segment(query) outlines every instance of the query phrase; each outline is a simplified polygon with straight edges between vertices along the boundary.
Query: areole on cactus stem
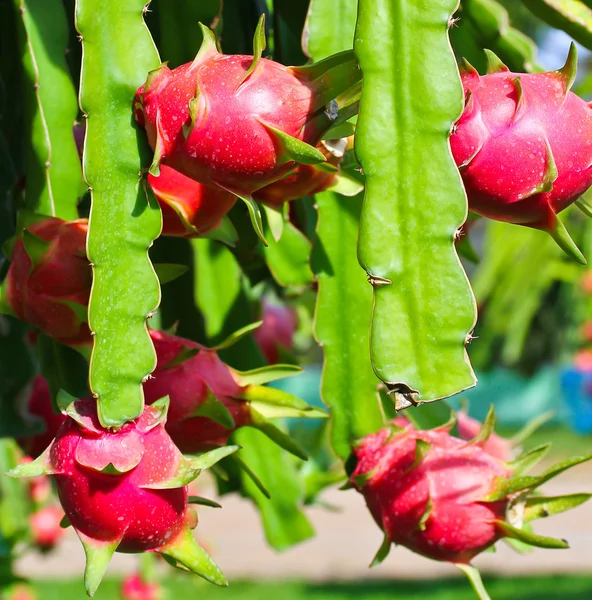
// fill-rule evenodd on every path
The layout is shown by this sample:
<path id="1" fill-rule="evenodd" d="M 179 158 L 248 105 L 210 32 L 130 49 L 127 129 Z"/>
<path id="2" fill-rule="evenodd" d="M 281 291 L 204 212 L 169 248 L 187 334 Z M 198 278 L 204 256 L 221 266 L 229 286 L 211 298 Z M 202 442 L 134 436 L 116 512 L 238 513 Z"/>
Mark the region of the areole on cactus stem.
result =
<path id="1" fill-rule="evenodd" d="M 165 63 L 149 74 L 145 84 L 138 89 L 133 110 L 137 121 L 145 129 L 155 156 L 149 173 L 155 178 L 159 178 L 161 165 L 169 166 L 203 184 L 230 192 L 246 202 L 256 231 L 264 241 L 260 212 L 253 198 L 254 192 L 291 174 L 298 164 L 313 165 L 327 161 L 325 155 L 315 147 L 325 133 L 339 121 L 339 96 L 358 85 L 361 77 L 353 52 L 344 52 L 314 65 L 301 67 L 289 67 L 262 57 L 265 46 L 264 19 L 262 15 L 254 37 L 254 56 L 224 55 L 218 51 L 214 33 L 202 25 L 203 43 L 194 61 L 171 70 Z"/>
<path id="2" fill-rule="evenodd" d="M 577 63 L 576 47 L 572 44 L 565 66 L 558 71 L 532 74 L 512 73 L 493 52 L 487 51 L 488 65 L 487 75 L 482 76 L 465 60 L 460 68 L 465 95 L 465 109 L 451 137 L 451 149 L 462 176 L 471 210 L 486 217 L 544 230 L 551 234 L 562 249 L 576 260 L 585 264 L 585 258 L 572 240 L 557 214 L 574 202 L 587 215 L 592 215 L 592 209 L 580 197 L 592 184 L 592 107 L 570 90 L 575 78 Z"/>

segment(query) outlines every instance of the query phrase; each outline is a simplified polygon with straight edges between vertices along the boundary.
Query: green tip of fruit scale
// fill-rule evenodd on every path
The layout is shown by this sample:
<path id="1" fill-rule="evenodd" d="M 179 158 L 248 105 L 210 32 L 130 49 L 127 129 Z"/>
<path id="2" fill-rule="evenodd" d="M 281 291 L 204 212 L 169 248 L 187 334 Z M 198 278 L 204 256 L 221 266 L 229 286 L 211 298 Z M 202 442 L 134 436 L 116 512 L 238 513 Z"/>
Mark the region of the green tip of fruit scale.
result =
<path id="1" fill-rule="evenodd" d="M 576 78 L 577 70 L 577 49 L 574 42 L 571 42 L 570 48 L 568 54 L 565 65 L 560 69 L 556 73 L 560 76 L 564 83 L 565 89 L 565 95 L 570 90 Z"/>
<path id="2" fill-rule="evenodd" d="M 585 195 L 576 200 L 575 203 L 576 207 L 588 217 L 592 217 L 592 198 Z"/>
<path id="3" fill-rule="evenodd" d="M 461 74 L 466 73 L 477 76 L 478 77 L 479 76 L 478 72 L 473 66 L 467 59 L 463 57 L 459 66 L 459 70 Z"/>
<path id="4" fill-rule="evenodd" d="M 391 548 L 391 542 L 385 533 L 383 541 L 376 554 L 369 566 L 371 568 L 375 567 L 381 564 L 385 560 L 389 553 Z"/>
<path id="5" fill-rule="evenodd" d="M 496 423 L 496 418 L 494 406 L 491 404 L 485 420 L 479 432 L 473 439 L 468 442 L 469 445 L 475 445 L 484 444 L 490 437 L 494 432 L 495 427 Z"/>
<path id="6" fill-rule="evenodd" d="M 559 218 L 555 216 L 554 223 L 552 227 L 548 231 L 559 246 L 565 253 L 578 262 L 583 265 L 588 264 L 586 259 L 569 234 L 567 230 Z"/>
<path id="7" fill-rule="evenodd" d="M 214 32 L 200 22 L 199 25 L 203 38 L 203 40 L 199 50 L 192 64 L 191 69 L 199 65 L 212 56 L 218 54 L 217 41 Z"/>
<path id="8" fill-rule="evenodd" d="M 521 529 L 501 520 L 496 520 L 495 523 L 496 526 L 504 536 L 515 539 L 532 546 L 551 549 L 565 549 L 569 548 L 569 544 L 565 540 L 538 535 L 524 529 Z"/>
<path id="9" fill-rule="evenodd" d="M 520 77 L 512 78 L 512 84 L 513 84 L 516 96 L 516 105 L 513 120 L 515 121 L 520 118 L 524 111 L 525 107 L 525 99 L 522 85 Z"/>
<path id="10" fill-rule="evenodd" d="M 490 74 L 503 72 L 507 72 L 510 70 L 493 51 L 486 49 L 484 51 L 486 56 L 487 70 L 487 74 Z"/>
<path id="11" fill-rule="evenodd" d="M 200 93 L 199 86 L 199 82 L 196 82 L 196 87 L 195 96 L 189 100 L 188 106 L 189 110 L 190 122 L 183 125 L 182 128 L 182 132 L 185 139 L 189 137 L 194 129 L 196 124 L 198 114 Z"/>
<path id="12" fill-rule="evenodd" d="M 325 162 L 326 158 L 320 150 L 262 121 L 260 121 L 272 138 L 277 149 L 278 153 L 278 165 L 293 161 L 300 164 L 313 165 Z"/>
<path id="13" fill-rule="evenodd" d="M 38 458 L 31 462 L 27 463 L 23 463 L 18 465 L 6 473 L 7 476 L 15 478 L 23 478 L 36 477 L 44 475 L 50 475 L 55 473 L 50 464 L 50 445 Z"/>
<path id="14" fill-rule="evenodd" d="M 265 24 L 265 14 L 262 14 L 259 20 L 253 39 L 253 59 L 249 68 L 243 77 L 237 89 L 254 73 L 261 60 L 263 52 L 266 47 Z"/>
<path id="15" fill-rule="evenodd" d="M 93 597 L 103 578 L 113 555 L 119 545 L 119 541 L 111 542 L 105 542 L 92 539 L 78 531 L 76 531 L 84 548 L 86 559 L 86 564 L 84 576 L 84 583 L 86 592 L 89 597 Z"/>
<path id="16" fill-rule="evenodd" d="M 491 600 L 485 588 L 479 571 L 476 567 L 467 564 L 457 563 L 456 566 L 466 575 L 474 590 L 480 600 Z"/>
<path id="17" fill-rule="evenodd" d="M 194 573 L 210 582 L 220 586 L 228 586 L 228 581 L 219 568 L 212 559 L 196 541 L 193 537 L 188 527 L 186 527 L 179 536 L 166 546 L 158 550 L 160 553 L 173 559 Z"/>

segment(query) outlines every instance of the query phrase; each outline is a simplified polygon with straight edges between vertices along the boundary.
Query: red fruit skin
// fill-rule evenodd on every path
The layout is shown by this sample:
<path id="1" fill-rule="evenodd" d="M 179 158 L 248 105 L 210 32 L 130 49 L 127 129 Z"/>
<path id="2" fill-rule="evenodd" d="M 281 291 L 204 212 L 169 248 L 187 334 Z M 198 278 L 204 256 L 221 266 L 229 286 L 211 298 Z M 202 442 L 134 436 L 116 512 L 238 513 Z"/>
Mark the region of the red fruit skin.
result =
<path id="1" fill-rule="evenodd" d="M 21 584 L 19 583 L 9 589 L 7 593 L 6 598 L 2 597 L 3 600 L 36 600 L 37 596 L 31 587 L 25 584 Z"/>
<path id="2" fill-rule="evenodd" d="M 499 220 L 548 230 L 553 228 L 554 216 L 575 201 L 592 183 L 592 110 L 588 104 L 570 91 L 566 96 L 565 79 L 558 73 L 525 74 L 501 72 L 480 76 L 475 71 L 466 71 L 461 75 L 467 101 L 465 109 L 451 137 L 451 149 L 465 185 L 471 210 L 484 216 Z M 554 158 L 558 174 L 551 191 L 532 193 L 543 181 L 547 159 L 547 141 Z M 517 87 L 513 81 L 518 77 L 523 91 L 520 106 Z"/>
<path id="3" fill-rule="evenodd" d="M 59 525 L 64 515 L 63 511 L 54 505 L 49 505 L 37 511 L 31 515 L 29 520 L 34 543 L 43 550 L 50 550 L 57 544 L 64 534 L 64 529 Z"/>
<path id="4" fill-rule="evenodd" d="M 512 460 L 513 456 L 513 444 L 508 440 L 503 438 L 495 433 L 492 433 L 486 441 L 480 444 L 480 447 L 493 457 L 503 462 L 508 462 Z M 456 412 L 458 433 L 461 439 L 468 441 L 473 439 L 481 430 L 483 424 L 479 421 L 470 417 L 466 412 L 462 411 Z"/>
<path id="5" fill-rule="evenodd" d="M 496 478 L 507 476 L 510 470 L 478 446 L 468 445 L 463 441 L 453 437 L 444 429 L 417 431 L 408 425 L 403 432 L 394 435 L 387 429 L 366 437 L 354 451 L 358 462 L 351 481 L 364 496 L 375 521 L 393 543 L 405 546 L 413 551 L 433 559 L 465 564 L 500 538 L 500 533 L 492 521 L 505 519 L 507 500 L 490 503 L 481 502 L 492 489 Z M 419 438 L 432 446 L 419 464 L 414 466 L 416 442 Z M 370 477 L 363 486 L 355 478 L 370 473 Z M 426 520 L 421 524 L 428 507 L 432 507 Z"/>
<path id="6" fill-rule="evenodd" d="M 144 383 L 144 392 L 146 403 L 151 404 L 166 395 L 171 399 L 166 428 L 172 439 L 182 452 L 191 453 L 202 451 L 213 446 L 225 445 L 227 439 L 234 429 L 228 429 L 208 418 L 192 416 L 206 401 L 211 393 L 224 404 L 235 420 L 235 429 L 248 424 L 249 420 L 248 403 L 235 398 L 242 393 L 243 388 L 237 384 L 230 370 L 214 351 L 203 347 L 191 341 L 159 331 L 154 330 L 150 332 L 157 354 L 157 366 L 150 379 Z M 173 363 L 185 352 L 192 349 L 199 351 L 196 355 L 177 364 Z"/>
<path id="7" fill-rule="evenodd" d="M 152 409 L 148 406 L 137 421 L 128 423 L 116 432 L 103 429 L 98 420 L 95 400 L 85 399 L 75 403 L 79 414 L 84 414 L 85 428 L 69 417 L 62 427 L 50 449 L 50 463 L 54 472 L 59 498 L 66 515 L 77 532 L 93 540 L 107 542 L 120 541 L 118 552 L 137 552 L 157 550 L 173 540 L 183 529 L 186 521 L 187 487 L 159 490 L 143 488 L 142 486 L 169 479 L 176 475 L 183 458 L 160 422 L 154 427 Z M 109 474 L 100 471 L 111 464 L 120 471 L 136 463 L 135 467 L 120 474 Z"/>
<path id="8" fill-rule="evenodd" d="M 291 136 L 315 146 L 323 133 L 311 119 L 321 113 L 325 106 L 315 110 L 315 92 L 312 85 L 298 78 L 291 69 L 268 59 L 261 59 L 255 71 L 243 82 L 245 76 L 253 60 L 253 56 L 213 54 L 201 61 L 182 65 L 173 70 L 164 66 L 138 89 L 134 103 L 136 120 L 145 127 L 151 148 L 155 150 L 157 138 L 156 120 L 159 115 L 161 145 L 164 155 L 163 163 L 206 185 L 224 187 L 247 195 L 288 174 L 295 166 L 294 162 L 281 163 L 274 139 L 261 121 Z M 194 128 L 186 140 L 181 127 L 190 124 L 189 101 L 196 96 L 196 86 L 199 90 L 199 99 Z"/>
<path id="9" fill-rule="evenodd" d="M 290 350 L 293 345 L 293 340 L 294 334 L 297 328 L 298 320 L 295 311 L 287 306 L 275 305 L 264 300 L 262 304 L 262 325 L 254 331 L 254 337 L 266 359 L 269 364 L 277 364 L 280 359 L 280 347 Z"/>
<path id="10" fill-rule="evenodd" d="M 92 342 L 87 324 L 80 321 L 72 308 L 60 301 L 64 300 L 87 306 L 92 282 L 92 274 L 85 248 L 88 225 L 85 219 L 68 222 L 55 218 L 49 217 L 43 221 L 29 226 L 28 230 L 34 235 L 51 244 L 46 254 L 31 273 L 31 262 L 20 237 L 15 244 L 7 277 L 7 300 L 18 319 L 26 321 L 47 335 L 65 344 L 72 345 L 90 344 Z"/>
<path id="11" fill-rule="evenodd" d="M 148 173 L 148 181 L 161 207 L 163 218 L 163 226 L 162 235 L 182 237 L 197 237 L 212 230 L 218 226 L 222 218 L 230 211 L 237 199 L 235 195 L 223 190 L 203 185 L 168 166 L 162 165 L 158 178 Z"/>
<path id="12" fill-rule="evenodd" d="M 53 410 L 49 388 L 45 378 L 38 376 L 33 379 L 33 386 L 24 408 L 26 416 L 38 419 L 42 421 L 45 428 L 44 432 L 27 438 L 20 438 L 18 442 L 21 448 L 33 459 L 38 457 L 51 443 L 65 419 L 64 415 L 60 413 L 55 413 Z"/>
<path id="13" fill-rule="evenodd" d="M 161 589 L 159 584 L 154 582 L 144 582 L 140 574 L 137 572 L 126 577 L 122 583 L 121 588 L 121 596 L 122 600 L 159 600 L 161 597 Z"/>

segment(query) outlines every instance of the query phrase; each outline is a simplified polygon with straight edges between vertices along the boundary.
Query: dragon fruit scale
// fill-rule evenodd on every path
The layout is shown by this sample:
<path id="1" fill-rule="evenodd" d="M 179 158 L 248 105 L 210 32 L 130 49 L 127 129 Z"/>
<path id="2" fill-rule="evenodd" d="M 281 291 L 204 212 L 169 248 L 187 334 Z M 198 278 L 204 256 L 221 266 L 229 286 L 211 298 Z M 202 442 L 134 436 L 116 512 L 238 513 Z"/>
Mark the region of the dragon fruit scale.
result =
<path id="1" fill-rule="evenodd" d="M 134 103 L 134 112 L 137 122 L 145 128 L 154 156 L 151 173 L 158 177 L 160 164 L 167 165 L 203 184 L 228 190 L 252 205 L 253 192 L 290 174 L 298 164 L 314 164 L 324 162 L 326 157 L 314 147 L 339 116 L 335 98 L 359 83 L 361 76 L 353 53 L 346 52 L 311 66 L 289 67 L 261 57 L 265 46 L 264 21 L 262 16 L 254 37 L 254 56 L 224 55 L 218 52 L 214 33 L 202 26 L 204 41 L 194 61 L 171 70 L 165 64 L 149 74 L 147 80 L 137 91 Z"/>
<path id="2" fill-rule="evenodd" d="M 127 423 L 117 431 L 103 428 L 98 419 L 96 401 L 91 398 L 72 402 L 66 410 L 67 418 L 51 445 L 36 461 L 16 467 L 8 474 L 19 478 L 49 474 L 54 477 L 60 501 L 67 518 L 76 531 L 85 549 L 87 560 L 85 587 L 90 597 L 94 594 L 114 552 L 158 552 L 217 585 L 226 585 L 226 580 L 212 560 L 196 542 L 190 532 L 191 515 L 188 509 L 188 485 L 201 471 L 238 448 L 230 446 L 199 456 L 186 458 L 179 451 L 164 428 L 168 406 L 167 398 L 146 407 L 138 419 Z"/>
<path id="3" fill-rule="evenodd" d="M 448 425 L 430 430 L 418 430 L 405 419 L 398 418 L 387 427 L 358 441 L 353 450 L 354 465 L 350 478 L 351 485 L 363 494 L 372 516 L 384 533 L 384 542 L 373 564 L 377 564 L 385 558 L 392 543 L 402 545 L 426 557 L 463 566 L 503 537 L 514 538 L 531 545 L 549 548 L 567 548 L 567 543 L 563 540 L 536 535 L 523 526 L 531 520 L 560 512 L 579 505 L 590 498 L 590 494 L 577 494 L 560 497 L 546 497 L 528 494 L 543 483 L 571 466 L 589 460 L 592 456 L 577 457 L 549 468 L 541 476 L 529 476 L 524 474 L 541 459 L 549 448 L 548 444 L 528 451 L 512 462 L 504 462 L 491 453 L 486 441 L 492 432 L 494 417 L 491 411 L 491 416 L 476 437 L 469 441 L 452 436 Z"/>
<path id="4" fill-rule="evenodd" d="M 455 127 L 450 141 L 454 159 L 460 170 L 467 194 L 470 210 L 490 218 L 540 229 L 549 232 L 565 251 L 580 262 L 586 261 L 556 215 L 574 202 L 589 215 L 592 211 L 579 198 L 592 183 L 592 107 L 569 90 L 576 76 L 576 47 L 572 45 L 566 64 L 560 71 L 533 74 L 513 73 L 492 53 L 488 52 L 488 73 L 482 77 L 466 60 L 461 69 L 462 82 L 465 92 L 465 109 Z"/>
<path id="5" fill-rule="evenodd" d="M 69 222 L 48 216 L 26 227 L 15 243 L 5 284 L 6 299 L 15 316 L 29 323 L 43 333 L 67 345 L 89 345 L 91 338 L 86 319 L 86 313 L 92 280 L 92 272 L 85 252 L 88 223 L 84 218 Z"/>

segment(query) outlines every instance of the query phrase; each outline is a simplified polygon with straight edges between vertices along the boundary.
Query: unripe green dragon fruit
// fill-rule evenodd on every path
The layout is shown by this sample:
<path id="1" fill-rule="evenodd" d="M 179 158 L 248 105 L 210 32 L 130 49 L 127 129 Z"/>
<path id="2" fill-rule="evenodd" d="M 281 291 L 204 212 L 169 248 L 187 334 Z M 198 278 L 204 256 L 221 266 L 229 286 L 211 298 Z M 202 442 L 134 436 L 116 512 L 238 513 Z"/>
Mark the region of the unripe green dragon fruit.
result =
<path id="1" fill-rule="evenodd" d="M 592 211 L 579 197 L 592 185 L 592 107 L 570 91 L 575 75 L 577 59 L 573 44 L 565 65 L 560 71 L 533 74 L 513 73 L 492 53 L 488 53 L 488 73 L 482 77 L 466 60 L 460 70 L 465 93 L 465 109 L 451 136 L 451 149 L 462 176 L 471 210 L 486 217 L 548 231 L 563 249 L 578 261 L 585 263 L 585 259 L 556 215 L 574 202 L 589 216 Z"/>
<path id="2" fill-rule="evenodd" d="M 375 434 L 366 436 L 355 445 L 353 455 L 355 466 L 350 476 L 351 485 L 363 494 L 371 514 L 384 533 L 385 540 L 373 564 L 378 563 L 386 557 L 392 543 L 402 545 L 429 558 L 464 565 L 503 537 L 513 538 L 532 545 L 548 548 L 567 548 L 566 541 L 533 534 L 527 525 L 531 520 L 560 512 L 576 506 L 589 499 L 591 494 L 577 494 L 561 497 L 546 497 L 530 494 L 542 484 L 573 465 L 589 460 L 592 455 L 573 458 L 551 467 L 537 477 L 524 474 L 541 459 L 549 448 L 549 444 L 532 449 L 510 462 L 504 462 L 488 451 L 487 440 L 493 432 L 494 414 L 491 410 L 484 426 L 471 441 L 451 436 L 449 425 L 430 430 L 418 430 L 404 419 L 399 418 Z"/>
<path id="3" fill-rule="evenodd" d="M 89 398 L 72 402 L 65 411 L 67 417 L 50 446 L 36 461 L 17 466 L 8 474 L 17 477 L 53 475 L 62 507 L 84 546 L 86 555 L 85 588 L 90 597 L 94 594 L 115 551 L 130 553 L 158 552 L 217 585 L 226 585 L 226 580 L 218 568 L 192 536 L 189 526 L 196 521 L 188 507 L 188 485 L 202 471 L 239 448 L 235 446 L 223 447 L 209 453 L 185 458 L 165 431 L 168 403 L 166 398 L 147 406 L 137 420 L 128 422 L 118 430 L 103 428 L 99 422 L 95 399 Z"/>
<path id="4" fill-rule="evenodd" d="M 352 52 L 344 52 L 311 66 L 289 67 L 261 57 L 265 46 L 264 21 L 262 16 L 255 34 L 253 56 L 219 54 L 214 34 L 202 25 L 204 41 L 194 61 L 171 70 L 165 64 L 149 74 L 147 80 L 137 91 L 134 103 L 134 112 L 137 122 L 145 128 L 155 158 L 149 172 L 157 178 L 160 165 L 167 165 L 203 184 L 230 191 L 247 202 L 256 230 L 262 235 L 259 211 L 252 198 L 253 192 L 290 174 L 300 164 L 315 164 L 325 162 L 325 156 L 315 147 L 325 132 L 337 122 L 340 108 L 336 100 L 342 93 L 359 84 L 361 75 Z"/>

